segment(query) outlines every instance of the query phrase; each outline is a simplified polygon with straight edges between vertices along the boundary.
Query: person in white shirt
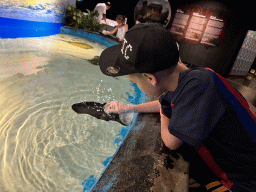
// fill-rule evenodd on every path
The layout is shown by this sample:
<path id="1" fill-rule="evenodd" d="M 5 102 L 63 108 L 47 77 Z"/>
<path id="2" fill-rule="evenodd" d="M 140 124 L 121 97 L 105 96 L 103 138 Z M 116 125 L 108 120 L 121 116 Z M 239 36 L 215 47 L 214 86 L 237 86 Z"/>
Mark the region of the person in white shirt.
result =
<path id="1" fill-rule="evenodd" d="M 96 18 L 99 23 L 104 23 L 104 21 L 106 25 L 107 24 L 106 17 L 106 11 L 111 8 L 111 3 L 109 2 L 105 3 L 99 3 L 95 6 L 94 10 L 97 10 L 99 14 L 97 18 Z"/>

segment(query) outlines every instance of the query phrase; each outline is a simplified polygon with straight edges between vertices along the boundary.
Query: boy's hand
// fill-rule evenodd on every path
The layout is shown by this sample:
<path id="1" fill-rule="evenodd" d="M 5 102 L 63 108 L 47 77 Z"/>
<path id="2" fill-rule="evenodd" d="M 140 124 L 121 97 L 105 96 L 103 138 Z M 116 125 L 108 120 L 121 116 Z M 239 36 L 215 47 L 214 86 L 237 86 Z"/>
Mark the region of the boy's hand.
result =
<path id="1" fill-rule="evenodd" d="M 128 112 L 134 111 L 133 110 L 131 106 L 132 105 L 127 105 L 122 103 L 115 100 L 113 101 L 112 101 L 108 103 L 104 106 L 104 109 L 107 114 L 114 113 L 119 113 L 117 114 Z"/>

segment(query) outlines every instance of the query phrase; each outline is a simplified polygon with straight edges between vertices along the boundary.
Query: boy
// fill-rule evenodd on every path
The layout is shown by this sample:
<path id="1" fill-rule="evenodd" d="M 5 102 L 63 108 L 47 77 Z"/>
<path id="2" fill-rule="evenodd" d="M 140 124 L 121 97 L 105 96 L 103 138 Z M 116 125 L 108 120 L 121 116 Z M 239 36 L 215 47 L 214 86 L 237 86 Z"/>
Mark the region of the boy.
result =
<path id="1" fill-rule="evenodd" d="M 150 95 L 159 97 L 159 101 L 154 101 L 138 105 L 125 106 L 115 101 L 106 104 L 107 113 L 120 112 L 124 112 L 131 109 L 135 112 L 160 112 L 161 116 L 161 136 L 165 145 L 172 150 L 178 149 L 184 142 L 195 148 L 197 152 L 214 174 L 213 183 L 204 183 L 204 190 L 212 190 L 218 187 L 218 191 L 231 191 L 235 192 L 248 191 L 256 191 L 256 117 L 255 108 L 249 103 L 223 78 L 210 69 L 197 67 L 193 65 L 185 66 L 179 59 L 179 52 L 176 44 L 169 31 L 165 29 L 157 24 L 138 24 L 126 32 L 123 44 L 110 47 L 103 51 L 100 57 L 100 69 L 105 75 L 116 76 L 127 75 L 130 80 L 138 85 L 143 92 Z M 208 182 L 213 182 L 211 177 Z M 200 177 L 207 177 L 205 174 Z"/>
<path id="2" fill-rule="evenodd" d="M 97 21 L 100 23 L 102 23 L 102 19 L 105 23 L 106 24 L 107 24 L 106 17 L 106 11 L 110 9 L 111 7 L 111 3 L 109 2 L 105 3 L 98 3 L 94 9 L 95 10 L 97 10 L 99 14 L 97 18 Z"/>

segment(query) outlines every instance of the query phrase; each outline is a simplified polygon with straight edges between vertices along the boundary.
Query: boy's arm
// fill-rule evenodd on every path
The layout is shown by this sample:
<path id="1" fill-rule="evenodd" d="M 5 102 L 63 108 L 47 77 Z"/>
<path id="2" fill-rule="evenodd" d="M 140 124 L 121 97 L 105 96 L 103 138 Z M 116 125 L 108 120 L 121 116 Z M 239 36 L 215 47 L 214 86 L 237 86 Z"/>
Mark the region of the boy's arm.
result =
<path id="1" fill-rule="evenodd" d="M 118 112 L 118 113 L 127 111 L 132 110 L 136 113 L 158 113 L 160 112 L 161 117 L 161 136 L 163 141 L 166 146 L 172 150 L 176 150 L 178 148 L 182 145 L 183 141 L 169 133 L 168 127 L 170 119 L 168 118 L 161 112 L 160 111 L 161 109 L 161 105 L 158 99 L 154 101 L 148 102 L 142 104 L 134 105 L 125 105 L 120 103 L 116 101 L 112 101 L 112 102 L 106 104 L 107 109 L 108 107 L 107 113 L 113 113 Z"/>
<path id="2" fill-rule="evenodd" d="M 131 110 L 136 113 L 159 113 L 160 111 L 161 106 L 159 101 L 157 100 L 149 102 L 147 102 L 142 104 L 134 105 L 126 105 L 121 103 L 117 101 L 113 101 L 106 104 L 105 107 L 107 113 L 120 113 L 124 112 L 131 111 Z"/>
<path id="3" fill-rule="evenodd" d="M 159 113 L 161 108 L 161 105 L 159 101 L 157 100 L 148 102 L 142 104 L 134 105 L 131 106 L 134 112 L 137 113 Z"/>
<path id="4" fill-rule="evenodd" d="M 161 136 L 163 141 L 166 146 L 167 147 L 171 149 L 171 150 L 175 150 L 179 148 L 182 145 L 183 141 L 176 137 L 171 134 L 170 133 L 168 129 L 170 119 L 169 119 L 161 112 L 160 111 L 161 119 Z"/>
<path id="5" fill-rule="evenodd" d="M 149 112 L 153 113 L 160 112 L 160 114 L 161 118 L 161 137 L 165 145 L 172 150 L 175 150 L 179 148 L 183 143 L 183 141 L 171 134 L 170 133 L 168 129 L 170 119 L 168 118 L 161 112 L 160 111 L 161 109 L 161 105 L 158 99 L 157 101 L 153 101 L 137 105 L 133 105 L 133 108 L 134 112 L 146 113 Z"/>

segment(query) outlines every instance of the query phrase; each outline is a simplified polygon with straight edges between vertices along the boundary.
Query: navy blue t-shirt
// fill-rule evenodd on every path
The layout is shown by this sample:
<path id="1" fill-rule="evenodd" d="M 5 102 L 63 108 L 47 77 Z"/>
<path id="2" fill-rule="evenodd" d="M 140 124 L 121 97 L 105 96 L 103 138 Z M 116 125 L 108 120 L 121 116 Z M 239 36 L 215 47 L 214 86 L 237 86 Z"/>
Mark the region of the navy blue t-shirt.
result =
<path id="1" fill-rule="evenodd" d="M 173 92 L 167 92 L 161 96 L 159 100 L 161 104 L 163 113 L 170 119 L 169 126 L 169 132 L 176 137 L 196 148 L 196 150 L 213 172 L 221 179 L 223 184 L 230 189 L 238 181 L 256 181 L 256 118 L 247 101 L 222 77 L 210 69 L 197 67 L 191 64 L 188 70 L 181 72 L 179 76 L 177 89 Z"/>

